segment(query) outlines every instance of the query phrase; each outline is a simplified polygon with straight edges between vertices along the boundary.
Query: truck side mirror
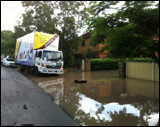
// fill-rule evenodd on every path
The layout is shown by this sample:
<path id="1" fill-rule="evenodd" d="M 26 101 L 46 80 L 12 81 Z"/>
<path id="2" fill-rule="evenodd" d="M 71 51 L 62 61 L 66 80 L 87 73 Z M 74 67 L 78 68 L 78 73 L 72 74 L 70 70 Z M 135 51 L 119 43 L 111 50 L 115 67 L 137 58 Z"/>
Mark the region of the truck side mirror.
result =
<path id="1" fill-rule="evenodd" d="M 42 55 L 42 51 L 39 51 L 38 56 L 40 59 Z"/>

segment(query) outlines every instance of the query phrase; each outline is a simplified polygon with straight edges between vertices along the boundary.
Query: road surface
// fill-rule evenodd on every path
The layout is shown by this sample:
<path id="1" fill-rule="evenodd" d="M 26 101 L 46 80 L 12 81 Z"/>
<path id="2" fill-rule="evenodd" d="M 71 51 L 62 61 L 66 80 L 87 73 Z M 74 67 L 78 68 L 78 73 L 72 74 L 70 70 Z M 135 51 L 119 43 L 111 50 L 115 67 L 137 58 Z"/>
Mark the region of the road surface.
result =
<path id="1" fill-rule="evenodd" d="M 52 97 L 46 94 L 38 85 L 34 83 L 29 79 L 24 76 L 18 72 L 16 72 L 14 68 L 12 68 L 1 66 L 1 126 L 20 126 L 23 124 L 30 124 L 36 126 L 79 126 L 64 110 L 54 102 Z"/>

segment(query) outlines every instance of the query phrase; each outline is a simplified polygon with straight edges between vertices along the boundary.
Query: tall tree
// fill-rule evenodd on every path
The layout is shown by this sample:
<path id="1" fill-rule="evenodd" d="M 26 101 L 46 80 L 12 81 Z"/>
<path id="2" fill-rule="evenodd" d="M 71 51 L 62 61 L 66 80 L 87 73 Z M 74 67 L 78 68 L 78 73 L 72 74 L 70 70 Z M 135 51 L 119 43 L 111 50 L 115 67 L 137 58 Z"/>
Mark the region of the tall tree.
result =
<path id="1" fill-rule="evenodd" d="M 4 54 L 5 56 L 9 55 L 10 56 L 14 56 L 13 53 L 14 55 L 15 46 L 15 42 L 14 33 L 11 31 L 7 30 L 3 30 L 2 32 L 1 30 L 1 54 Z"/>
<path id="2" fill-rule="evenodd" d="M 35 30 L 38 31 L 46 32 L 50 33 L 54 33 L 56 32 L 56 28 L 55 28 L 57 21 L 56 23 L 56 18 L 53 17 L 54 13 L 53 2 L 49 1 L 22 1 L 22 5 L 25 9 L 25 13 L 23 14 L 22 15 L 21 20 L 22 18 L 22 22 L 18 21 L 16 26 L 15 27 L 15 32 L 17 37 L 19 37 L 31 32 Z"/>
<path id="3" fill-rule="evenodd" d="M 60 29 L 59 29 L 60 41 L 60 50 L 62 50 L 64 54 L 64 60 L 66 65 L 69 66 L 73 66 L 74 58 L 74 56 L 77 50 L 80 43 L 81 39 L 82 38 L 78 37 L 79 30 L 82 26 L 83 25 L 83 21 L 87 18 L 88 14 L 87 16 L 86 10 L 85 3 L 80 1 L 57 1 L 59 2 L 55 2 L 56 8 L 59 9 L 59 12 L 57 13 L 58 23 Z"/>
<path id="4" fill-rule="evenodd" d="M 112 14 L 108 14 L 104 13 L 106 8 L 107 9 L 108 9 L 114 5 L 119 4 L 113 1 L 111 2 L 107 2 L 103 1 L 104 2 L 99 2 L 94 4 L 89 10 L 91 13 L 96 14 L 88 20 L 88 25 L 89 30 L 93 33 L 90 41 L 94 41 L 98 43 L 103 43 L 107 45 L 101 50 L 109 50 L 110 56 L 115 57 L 123 58 L 130 57 L 138 57 L 142 55 L 144 56 L 142 57 L 152 57 L 159 66 L 159 3 L 155 6 L 154 7 L 155 2 L 151 1 L 128 1 L 124 2 L 122 6 L 118 9 L 117 8 L 117 12 Z M 103 12 L 104 16 L 101 16 L 97 15 L 101 12 Z M 108 39 L 105 43 L 104 39 Z M 157 39 L 153 38 L 157 37 Z M 154 53 L 157 52 L 157 54 Z"/>

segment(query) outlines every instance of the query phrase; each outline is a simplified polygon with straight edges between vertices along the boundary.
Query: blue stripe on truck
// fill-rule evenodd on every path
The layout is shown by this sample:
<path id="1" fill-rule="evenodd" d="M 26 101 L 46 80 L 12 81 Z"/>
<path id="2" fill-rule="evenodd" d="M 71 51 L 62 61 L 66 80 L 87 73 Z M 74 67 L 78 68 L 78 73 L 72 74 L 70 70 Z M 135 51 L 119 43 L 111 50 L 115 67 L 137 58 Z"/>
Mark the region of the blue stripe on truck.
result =
<path id="1" fill-rule="evenodd" d="M 28 59 L 26 60 L 28 61 L 17 60 L 16 63 L 24 65 L 31 66 L 32 61 L 32 57 Z"/>

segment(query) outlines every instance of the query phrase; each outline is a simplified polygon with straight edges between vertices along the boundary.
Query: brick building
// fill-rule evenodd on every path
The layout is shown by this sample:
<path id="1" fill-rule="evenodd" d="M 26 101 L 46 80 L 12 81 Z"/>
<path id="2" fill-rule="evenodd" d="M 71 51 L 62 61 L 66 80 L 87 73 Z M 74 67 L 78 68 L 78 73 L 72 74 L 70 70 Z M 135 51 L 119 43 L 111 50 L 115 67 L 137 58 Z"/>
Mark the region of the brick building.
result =
<path id="1" fill-rule="evenodd" d="M 87 33 L 82 35 L 83 38 L 81 46 L 78 50 L 78 53 L 87 53 L 88 52 L 88 48 L 89 44 L 87 43 L 91 40 L 90 39 L 91 34 Z M 104 58 L 109 57 L 107 55 L 108 51 L 102 52 L 100 51 L 101 47 L 105 46 L 102 44 L 98 44 L 96 47 L 91 45 L 92 52 L 93 50 L 96 54 L 96 57 L 99 58 Z"/>
<path id="2" fill-rule="evenodd" d="M 159 43 L 158 40 L 159 40 L 159 36 L 156 36 L 156 34 L 153 38 L 153 40 L 157 41 L 157 43 Z M 157 52 L 155 52 L 155 54 L 158 58 L 159 57 L 159 53 Z"/>

